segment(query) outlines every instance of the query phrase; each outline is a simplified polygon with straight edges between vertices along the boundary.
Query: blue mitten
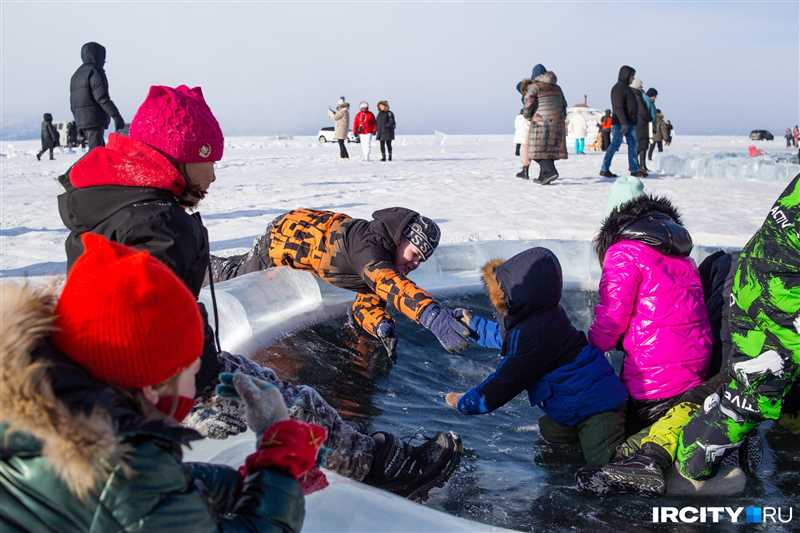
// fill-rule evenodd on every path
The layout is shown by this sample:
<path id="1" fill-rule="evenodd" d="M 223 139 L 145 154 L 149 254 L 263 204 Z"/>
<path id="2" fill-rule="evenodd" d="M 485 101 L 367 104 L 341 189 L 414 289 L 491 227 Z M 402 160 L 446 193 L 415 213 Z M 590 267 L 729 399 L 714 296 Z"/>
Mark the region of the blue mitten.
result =
<path id="1" fill-rule="evenodd" d="M 388 320 L 383 320 L 377 325 L 376 332 L 379 338 L 386 350 L 389 361 L 393 365 L 396 361 L 396 352 L 397 338 L 395 332 L 394 324 Z"/>
<path id="2" fill-rule="evenodd" d="M 444 348 L 449 352 L 461 352 L 466 349 L 470 332 L 469 328 L 464 324 L 453 310 L 434 303 L 426 307 L 420 318 L 420 324 L 434 334 Z"/>

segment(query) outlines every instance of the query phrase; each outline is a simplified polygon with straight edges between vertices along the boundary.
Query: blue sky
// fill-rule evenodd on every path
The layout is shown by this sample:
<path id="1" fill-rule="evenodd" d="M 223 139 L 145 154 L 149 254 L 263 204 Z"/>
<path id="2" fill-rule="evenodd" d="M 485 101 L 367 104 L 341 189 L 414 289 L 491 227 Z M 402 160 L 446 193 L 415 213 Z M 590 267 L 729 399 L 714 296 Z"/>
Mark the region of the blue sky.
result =
<path id="1" fill-rule="evenodd" d="M 716 134 L 744 132 L 765 127 L 776 133 L 798 120 L 800 43 L 798 2 L 481 2 L 379 2 L 194 2 L 5 2 L 2 6 L 2 127 L 31 124 L 36 131 L 42 112 L 51 111 L 58 120 L 69 119 L 69 78 L 80 63 L 79 49 L 85 41 L 96 40 L 107 47 L 111 96 L 129 121 L 151 84 L 199 84 L 227 134 L 312 134 L 327 123 L 326 110 L 341 94 L 354 104 L 387 98 L 396 112 L 400 133 L 510 133 L 520 102 L 514 86 L 539 61 L 555 72 L 570 104 L 578 102 L 588 93 L 590 106 L 609 107 L 609 92 L 621 64 L 633 65 L 646 86 L 659 88 L 658 105 L 681 133 Z"/>

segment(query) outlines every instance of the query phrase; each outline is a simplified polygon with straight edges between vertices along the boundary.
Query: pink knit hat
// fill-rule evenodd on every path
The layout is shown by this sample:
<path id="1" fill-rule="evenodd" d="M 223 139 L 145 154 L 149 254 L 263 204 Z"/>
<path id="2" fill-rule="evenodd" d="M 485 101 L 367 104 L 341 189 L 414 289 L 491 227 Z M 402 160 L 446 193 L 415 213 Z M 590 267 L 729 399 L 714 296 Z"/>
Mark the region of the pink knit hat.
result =
<path id="1" fill-rule="evenodd" d="M 138 110 L 131 123 L 129 136 L 133 139 L 143 142 L 157 149 L 179 163 L 197 163 L 218 161 L 223 157 L 224 138 L 219 125 L 205 101 L 200 87 L 190 88 L 184 85 L 174 88 L 163 86 L 151 86 L 147 97 Z"/>

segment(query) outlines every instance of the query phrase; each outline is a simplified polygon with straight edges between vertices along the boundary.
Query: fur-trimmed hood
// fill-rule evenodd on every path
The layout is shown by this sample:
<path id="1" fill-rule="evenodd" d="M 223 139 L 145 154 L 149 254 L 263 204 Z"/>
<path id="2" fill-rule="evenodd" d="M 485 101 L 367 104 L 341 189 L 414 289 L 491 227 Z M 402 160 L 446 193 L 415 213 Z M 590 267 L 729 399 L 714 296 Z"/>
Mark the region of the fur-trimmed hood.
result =
<path id="1" fill-rule="evenodd" d="M 536 77 L 533 81 L 543 83 L 553 84 L 557 84 L 557 78 L 556 74 L 552 71 L 548 71 L 541 75 Z"/>
<path id="2" fill-rule="evenodd" d="M 518 254 L 506 261 L 495 259 L 488 262 L 482 267 L 482 278 L 488 297 L 507 331 L 528 316 L 538 311 L 556 308 L 559 304 L 562 290 L 562 272 L 557 258 L 549 249 L 536 247 Z"/>
<path id="3" fill-rule="evenodd" d="M 55 298 L 51 292 L 11 283 L 0 284 L 0 455 L 7 457 L 18 455 L 41 455 L 75 495 L 84 499 L 116 467 L 123 463 L 131 448 L 125 441 L 133 433 L 146 433 L 177 442 L 187 442 L 197 437 L 196 432 L 169 425 L 163 420 L 145 420 L 135 407 L 132 399 L 119 390 L 95 380 L 84 370 L 59 353 L 48 341 L 53 328 Z"/>
<path id="4" fill-rule="evenodd" d="M 668 255 L 687 256 L 691 252 L 692 246 L 691 236 L 683 226 L 680 214 L 668 198 L 662 196 L 642 195 L 620 205 L 613 210 L 604 221 L 599 232 L 594 240 L 595 249 L 601 265 L 609 247 L 621 240 L 634 240 L 642 242 Z"/>

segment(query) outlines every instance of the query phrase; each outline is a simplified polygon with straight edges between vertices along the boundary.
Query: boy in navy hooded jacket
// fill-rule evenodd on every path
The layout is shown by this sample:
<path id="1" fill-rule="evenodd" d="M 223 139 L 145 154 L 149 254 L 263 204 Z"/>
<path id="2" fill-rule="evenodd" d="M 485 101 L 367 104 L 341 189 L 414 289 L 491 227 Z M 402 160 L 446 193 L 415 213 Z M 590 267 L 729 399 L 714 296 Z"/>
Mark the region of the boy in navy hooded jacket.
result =
<path id="1" fill-rule="evenodd" d="M 532 406 L 537 405 L 547 414 L 539 419 L 540 434 L 546 441 L 562 444 L 579 442 L 588 465 L 603 465 L 611 459 L 617 447 L 624 439 L 624 409 L 628 393 L 600 350 L 589 344 L 584 333 L 575 329 L 560 304 L 562 289 L 562 272 L 557 258 L 549 249 L 532 247 L 504 262 L 497 260 L 490 261 L 482 269 L 484 283 L 490 300 L 496 310 L 497 322 L 462 312 L 464 321 L 468 321 L 473 341 L 484 347 L 500 349 L 502 360 L 497 369 L 482 382 L 463 394 L 453 393 L 447 394 L 447 402 L 463 414 L 486 414 L 502 406 L 526 389 Z"/>

